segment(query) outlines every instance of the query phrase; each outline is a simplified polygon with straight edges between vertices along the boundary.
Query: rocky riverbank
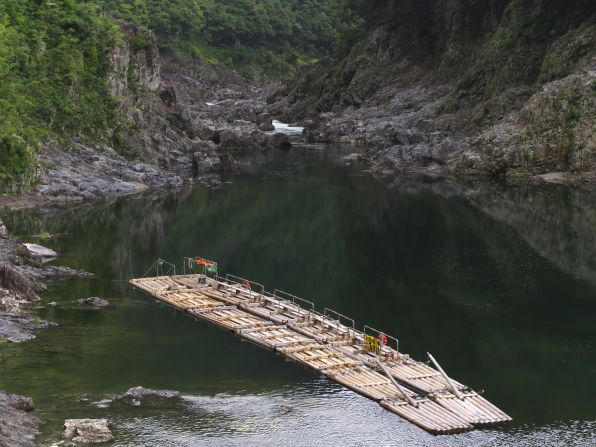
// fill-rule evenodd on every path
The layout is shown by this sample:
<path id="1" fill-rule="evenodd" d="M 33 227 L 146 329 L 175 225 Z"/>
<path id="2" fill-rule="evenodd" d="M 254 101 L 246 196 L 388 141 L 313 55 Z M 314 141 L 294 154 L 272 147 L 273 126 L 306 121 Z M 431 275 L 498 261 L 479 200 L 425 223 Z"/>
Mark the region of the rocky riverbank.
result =
<path id="1" fill-rule="evenodd" d="M 188 179 L 215 176 L 238 168 L 233 156 L 239 153 L 289 148 L 291 144 L 287 136 L 273 132 L 272 120 L 266 109 L 267 85 L 245 79 L 230 69 L 210 65 L 174 54 L 160 54 L 153 32 L 122 22 L 121 27 L 126 38 L 109 54 L 111 73 L 108 79 L 108 88 L 118 110 L 118 118 L 113 127 L 95 139 L 75 138 L 68 141 L 47 141 L 38 157 L 34 174 L 26 178 L 26 183 L 13 184 L 6 192 L 12 194 L 0 196 L 0 206 L 13 207 L 37 206 L 43 204 L 89 201 L 131 194 L 150 188 L 173 190 L 181 188 Z M 14 194 L 25 189 L 27 194 Z M 140 48 L 135 42 L 145 42 Z"/>
<path id="2" fill-rule="evenodd" d="M 17 239 L 9 234 L 1 220 L 0 221 L 0 342 L 21 342 L 29 340 L 35 337 L 33 331 L 37 329 L 50 327 L 53 323 L 42 321 L 28 313 L 27 307 L 39 301 L 39 295 L 46 290 L 48 281 L 59 280 L 75 277 L 83 277 L 94 276 L 89 273 L 72 269 L 67 267 L 43 265 L 45 260 L 43 256 L 32 251 Z"/>
<path id="3" fill-rule="evenodd" d="M 596 95 L 596 11 L 589 3 L 578 1 L 557 5 L 525 4 L 509 1 L 473 5 L 459 0 L 418 2 L 402 0 L 393 3 L 373 2 L 360 11 L 366 21 L 362 35 L 326 64 L 304 69 L 302 73 L 269 98 L 271 112 L 285 121 L 303 123 L 307 139 L 314 142 L 338 142 L 358 145 L 364 149 L 363 157 L 377 173 L 404 173 L 434 177 L 469 177 L 532 178 L 549 181 L 590 180 L 596 179 Z"/>
<path id="4" fill-rule="evenodd" d="M 34 412 L 33 403 L 31 399 L 23 396 L 11 394 L 0 391 L 0 447 L 28 447 L 36 445 L 35 438 L 39 432 L 40 420 Z"/>
<path id="5" fill-rule="evenodd" d="M 31 250 L 10 234 L 0 219 L 0 346 L 5 343 L 18 343 L 28 341 L 35 337 L 34 331 L 50 327 L 55 324 L 38 319 L 28 311 L 28 307 L 40 300 L 39 294 L 46 290 L 46 282 L 78 276 L 93 276 L 87 273 L 64 267 L 44 265 L 45 258 Z M 0 446 L 34 446 L 40 423 L 39 419 L 33 412 L 33 401 L 29 398 L 0 391 Z"/>

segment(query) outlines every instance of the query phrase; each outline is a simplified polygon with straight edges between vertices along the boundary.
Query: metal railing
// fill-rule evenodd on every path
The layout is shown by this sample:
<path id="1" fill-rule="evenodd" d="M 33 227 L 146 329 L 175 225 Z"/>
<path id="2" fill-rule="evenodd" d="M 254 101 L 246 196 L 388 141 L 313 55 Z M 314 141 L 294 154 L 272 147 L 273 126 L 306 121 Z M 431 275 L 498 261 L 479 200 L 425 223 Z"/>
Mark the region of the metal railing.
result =
<path id="1" fill-rule="evenodd" d="M 328 308 L 324 308 L 324 309 L 323 313 L 324 317 L 334 320 L 335 320 L 340 324 L 346 326 L 344 322 L 349 322 L 351 323 L 351 327 L 354 331 L 355 329 L 355 322 L 353 319 L 346 316 L 332 309 Z M 329 314 L 336 316 L 338 318 L 332 318 Z M 343 318 L 343 322 L 342 321 Z"/>
<path id="2" fill-rule="evenodd" d="M 316 321 L 316 317 L 319 317 L 322 325 L 326 325 L 332 327 L 339 330 L 342 325 L 339 321 L 332 318 L 324 314 L 313 309 L 308 312 L 312 315 L 312 316 L 311 320 Z"/>
<path id="3" fill-rule="evenodd" d="M 248 292 L 258 293 L 263 298 L 266 296 L 270 299 L 291 304 L 298 309 L 307 311 L 314 322 L 318 316 L 323 325 L 328 325 L 334 327 L 339 330 L 343 326 L 348 330 L 348 334 L 352 331 L 354 337 L 365 337 L 374 336 L 377 340 L 382 333 L 394 346 L 395 351 L 399 352 L 399 340 L 396 338 L 370 326 L 365 325 L 362 332 L 355 329 L 355 320 L 330 308 L 324 308 L 323 313 L 316 311 L 314 302 L 310 301 L 276 288 L 273 293 L 267 292 L 262 284 L 237 276 L 230 274 L 226 274 L 225 277 L 220 276 L 216 270 L 215 274 L 211 277 L 216 281 L 246 290 Z M 146 271 L 143 277 L 147 277 L 151 270 L 155 268 L 156 277 L 176 275 L 176 266 L 159 257 Z M 183 275 L 191 271 L 196 260 L 201 260 L 214 264 L 217 270 L 218 263 L 217 262 L 197 257 L 193 258 L 187 257 L 183 257 Z M 306 304 L 307 308 L 301 307 Z M 391 347 L 389 342 L 387 346 Z"/>
<path id="4" fill-rule="evenodd" d="M 368 332 L 372 332 L 376 333 L 374 337 L 378 337 L 381 333 L 385 335 L 389 341 L 390 340 L 391 340 L 395 342 L 395 349 L 398 353 L 399 351 L 399 341 L 398 339 L 372 327 L 365 325 L 364 328 L 364 335 L 366 336 L 370 336 L 372 335 Z"/>
<path id="5" fill-rule="evenodd" d="M 147 277 L 150 271 L 155 267 L 156 271 L 156 277 L 165 276 L 171 276 L 171 274 L 176 275 L 176 266 L 168 262 L 161 258 L 158 258 L 147 270 L 143 276 L 143 277 Z"/>
<path id="6" fill-rule="evenodd" d="M 302 307 L 296 301 L 306 304 L 311 308 L 306 310 L 314 310 L 315 306 L 313 302 L 307 300 L 286 292 L 275 288 L 273 295 L 276 298 L 282 300 L 290 301 L 299 307 Z"/>
<path id="7" fill-rule="evenodd" d="M 264 286 L 262 284 L 251 281 L 245 278 L 240 277 L 230 274 L 226 274 L 225 280 L 229 283 L 238 284 L 244 287 L 247 282 L 250 286 L 250 291 L 255 291 L 252 286 L 254 286 L 261 290 L 258 293 L 263 296 L 265 292 Z"/>
<path id="8" fill-rule="evenodd" d="M 298 304 L 294 301 L 282 297 L 279 293 L 276 294 L 266 291 L 264 293 L 264 299 L 277 306 L 296 312 L 299 318 L 303 317 L 306 313 L 308 315 L 313 309 L 305 309 Z"/>

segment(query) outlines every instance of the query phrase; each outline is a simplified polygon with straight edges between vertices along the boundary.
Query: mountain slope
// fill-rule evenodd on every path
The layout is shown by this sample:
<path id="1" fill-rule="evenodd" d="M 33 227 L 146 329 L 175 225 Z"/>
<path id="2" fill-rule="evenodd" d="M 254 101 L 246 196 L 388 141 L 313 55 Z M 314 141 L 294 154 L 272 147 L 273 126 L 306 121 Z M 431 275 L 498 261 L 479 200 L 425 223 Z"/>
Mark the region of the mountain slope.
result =
<path id="1" fill-rule="evenodd" d="M 3 0 L 0 4 L 0 192 L 22 193 L 36 184 L 48 171 L 48 160 L 39 158 L 49 146 L 54 154 L 86 146 L 97 152 L 110 151 L 169 170 L 177 164 L 191 165 L 201 137 L 209 139 L 209 132 L 202 132 L 201 128 L 226 127 L 226 111 L 218 108 L 223 117 L 203 124 L 193 105 L 178 101 L 176 93 L 187 99 L 203 100 L 205 92 L 213 93 L 216 84 L 232 98 L 259 96 L 256 82 L 243 80 L 232 68 L 260 76 L 288 76 L 298 64 L 326 55 L 334 43 L 339 0 L 266 0 L 262 1 L 236 0 L 223 3 L 212 0 L 121 0 L 53 1 Z M 248 115 L 234 118 L 259 121 L 254 111 L 243 109 Z M 161 63 L 175 76 L 162 76 Z M 214 66 L 212 62 L 223 63 L 227 69 Z M 187 82 L 192 75 L 196 82 Z"/>
<path id="2" fill-rule="evenodd" d="M 329 54 L 334 46 L 342 10 L 340 0 L 261 0 L 257 2 L 250 0 L 228 0 L 224 2 L 213 0 L 137 0 L 133 2 L 122 0 L 110 0 L 103 2 L 103 11 L 107 14 L 151 29 L 156 35 L 161 49 L 181 51 L 193 56 L 234 67 L 246 75 L 286 78 L 293 72 L 296 65 L 307 63 Z"/>
<path id="3" fill-rule="evenodd" d="M 399 169 L 437 174 L 469 174 L 498 175 L 539 174 L 551 171 L 590 171 L 594 170 L 594 58 L 596 54 L 596 4 L 588 0 L 544 0 L 540 1 L 494 0 L 483 2 L 468 0 L 422 0 L 369 1 L 351 0 L 352 10 L 363 18 L 362 38 L 353 41 L 328 65 L 306 70 L 270 99 L 273 111 L 289 120 L 305 120 L 311 140 L 356 142 L 370 149 L 367 156 L 381 170 Z"/>

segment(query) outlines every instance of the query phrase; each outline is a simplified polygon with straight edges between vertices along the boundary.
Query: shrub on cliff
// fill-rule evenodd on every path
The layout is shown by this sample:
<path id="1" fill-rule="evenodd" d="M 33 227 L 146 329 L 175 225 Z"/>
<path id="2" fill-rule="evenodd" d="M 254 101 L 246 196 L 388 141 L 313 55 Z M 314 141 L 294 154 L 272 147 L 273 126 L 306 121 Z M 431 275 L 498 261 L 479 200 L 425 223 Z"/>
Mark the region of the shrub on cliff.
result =
<path id="1" fill-rule="evenodd" d="M 246 74 L 276 78 L 290 77 L 297 65 L 312 62 L 329 54 L 334 47 L 343 12 L 342 0 L 261 0 L 257 2 L 250 0 L 229 0 L 224 2 L 216 0 L 110 0 L 103 3 L 103 11 L 114 16 L 149 28 L 154 31 L 162 48 L 201 57 L 207 61 L 221 63 L 232 66 Z"/>
<path id="2" fill-rule="evenodd" d="M 79 2 L 72 0 L 57 2 L 31 2 L 27 0 L 3 0 L 0 4 L 0 141 L 1 158 L 0 176 L 3 183 L 16 180 L 31 168 L 39 142 L 49 137 L 66 139 L 74 135 L 98 137 L 102 130 L 109 126 L 114 115 L 112 102 L 106 89 L 106 78 L 109 68 L 107 56 L 120 37 L 119 28 L 112 20 L 98 15 L 97 5 L 92 2 Z"/>

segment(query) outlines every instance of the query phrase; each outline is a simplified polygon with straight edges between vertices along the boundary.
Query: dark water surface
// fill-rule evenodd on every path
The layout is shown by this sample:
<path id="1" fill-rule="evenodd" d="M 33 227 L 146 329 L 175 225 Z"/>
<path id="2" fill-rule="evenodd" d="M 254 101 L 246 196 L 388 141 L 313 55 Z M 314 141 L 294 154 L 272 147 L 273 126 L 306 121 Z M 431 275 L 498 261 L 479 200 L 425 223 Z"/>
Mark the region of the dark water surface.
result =
<path id="1" fill-rule="evenodd" d="M 58 306 L 37 309 L 40 317 L 60 324 L 27 343 L 0 348 L 0 389 L 32 396 L 44 424 L 43 442 L 58 441 L 65 417 L 108 417 L 119 446 L 267 445 L 272 446 L 390 446 L 595 446 L 596 430 L 596 212 L 576 205 L 592 199 L 581 194 L 554 188 L 543 190 L 441 184 L 429 186 L 400 181 L 389 184 L 360 171 L 364 167 L 340 160 L 341 149 L 310 146 L 245 160 L 245 170 L 215 191 L 198 186 L 181 193 L 166 195 L 147 194 L 104 204 L 43 213 L 21 212 L 3 216 L 12 231 L 28 239 L 44 230 L 63 235 L 45 244 L 62 253 L 57 263 L 91 271 L 97 278 L 56 283 L 43 297 L 43 304 L 55 301 Z M 429 350 L 452 376 L 475 388 L 513 417 L 514 424 L 453 436 L 433 437 L 381 408 L 377 404 L 217 329 L 189 320 L 127 287 L 126 280 L 141 275 L 158 255 L 180 263 L 181 257 L 198 255 L 220 261 L 221 269 L 314 300 L 320 309 L 329 307 L 399 337 L 402 350 L 421 360 Z M 185 396 L 181 404 L 156 409 L 109 404 L 101 401 L 136 385 L 180 390 Z M 98 311 L 80 308 L 73 300 L 90 296 L 108 297 L 115 307 Z"/>

